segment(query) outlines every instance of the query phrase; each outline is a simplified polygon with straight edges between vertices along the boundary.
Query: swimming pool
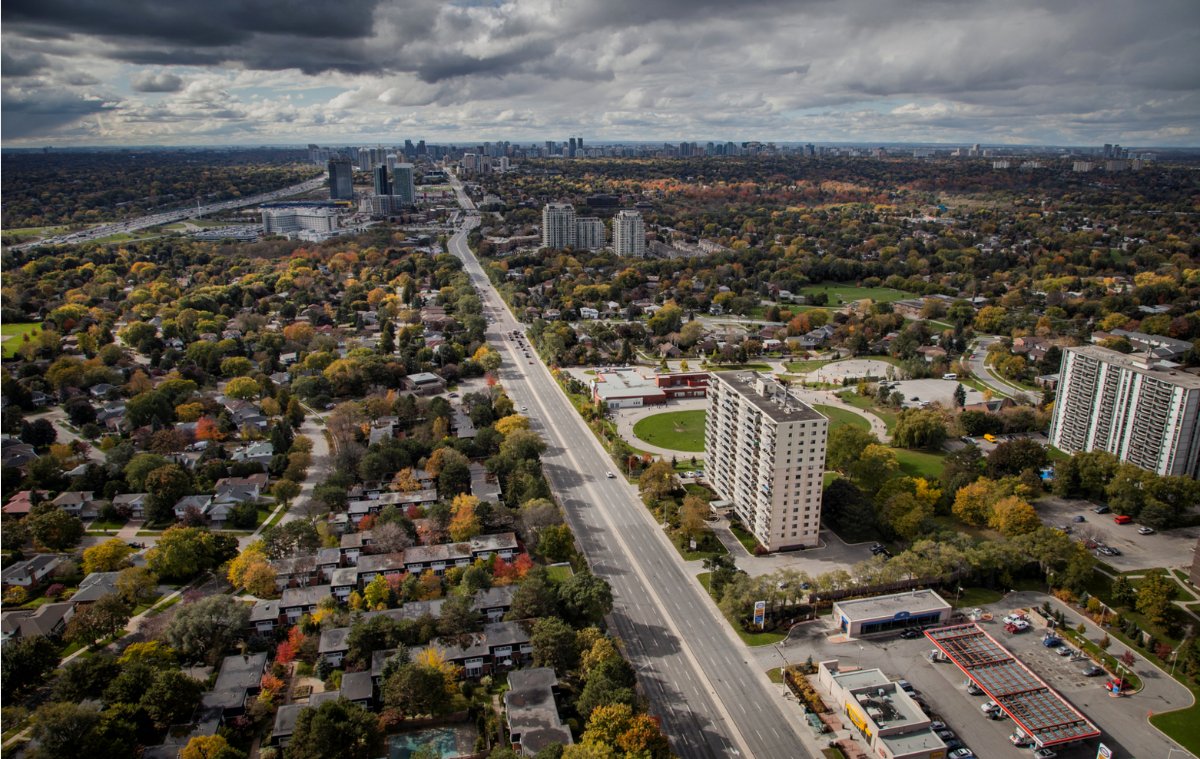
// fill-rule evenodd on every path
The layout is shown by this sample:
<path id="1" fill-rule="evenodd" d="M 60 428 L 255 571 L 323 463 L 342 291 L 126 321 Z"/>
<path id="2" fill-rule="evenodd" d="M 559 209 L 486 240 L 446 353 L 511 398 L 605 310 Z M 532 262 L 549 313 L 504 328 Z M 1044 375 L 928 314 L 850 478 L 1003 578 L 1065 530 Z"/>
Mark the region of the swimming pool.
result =
<path id="1" fill-rule="evenodd" d="M 458 725 L 424 729 L 390 736 L 388 759 L 409 759 L 418 748 L 425 746 L 433 747 L 442 759 L 451 759 L 473 753 L 476 734 L 474 727 L 469 725 Z"/>

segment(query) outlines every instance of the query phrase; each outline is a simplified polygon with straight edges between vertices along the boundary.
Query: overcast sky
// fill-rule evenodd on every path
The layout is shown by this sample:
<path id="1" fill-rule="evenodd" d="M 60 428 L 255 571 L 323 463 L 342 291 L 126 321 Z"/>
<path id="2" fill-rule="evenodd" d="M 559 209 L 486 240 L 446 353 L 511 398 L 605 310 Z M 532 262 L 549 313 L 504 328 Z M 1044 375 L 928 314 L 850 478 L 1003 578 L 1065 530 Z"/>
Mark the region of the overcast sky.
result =
<path id="1" fill-rule="evenodd" d="M 1 120 L 4 145 L 359 143 L 413 141 L 562 140 L 577 134 L 589 141 L 658 140 L 896 141 L 1149 146 L 1200 146 L 1200 0 L 517 0 L 505 3 L 357 0 L 6 0 L 0 6 L 3 91 Z"/>

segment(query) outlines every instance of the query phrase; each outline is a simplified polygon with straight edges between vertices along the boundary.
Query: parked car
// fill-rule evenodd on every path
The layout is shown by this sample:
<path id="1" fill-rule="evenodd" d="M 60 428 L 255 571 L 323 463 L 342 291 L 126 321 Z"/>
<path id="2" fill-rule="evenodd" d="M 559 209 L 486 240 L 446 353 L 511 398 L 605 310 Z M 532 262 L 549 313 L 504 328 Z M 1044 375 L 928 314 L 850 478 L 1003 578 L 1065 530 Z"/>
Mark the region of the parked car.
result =
<path id="1" fill-rule="evenodd" d="M 1046 748 L 1035 750 L 1033 754 L 1034 759 L 1053 759 L 1058 755 L 1053 750 Z"/>
<path id="2" fill-rule="evenodd" d="M 1064 657 L 1072 656 L 1076 652 L 1071 647 L 1067 646 L 1062 646 L 1056 652 L 1059 656 Z"/>
<path id="3" fill-rule="evenodd" d="M 1082 674 L 1088 677 L 1092 677 L 1101 675 L 1105 673 L 1104 669 L 1095 664 L 1089 664 L 1082 669 Z"/>
<path id="4" fill-rule="evenodd" d="M 966 683 L 966 688 L 967 692 L 971 695 L 982 695 L 983 693 L 982 689 L 977 686 L 973 681 L 968 680 Z"/>
<path id="5" fill-rule="evenodd" d="M 1110 512 L 1109 507 L 1101 505 L 1093 508 L 1092 511 L 1097 514 L 1106 514 Z"/>
<path id="6" fill-rule="evenodd" d="M 921 636 L 921 631 L 911 628 L 907 628 L 899 634 L 902 639 L 915 639 Z"/>
<path id="7" fill-rule="evenodd" d="M 1127 515 L 1115 515 L 1114 518 L 1114 522 L 1119 525 L 1130 524 L 1133 520 L 1132 516 Z"/>
<path id="8" fill-rule="evenodd" d="M 903 679 L 897 681 L 897 683 L 901 689 L 910 694 L 914 693 L 915 689 L 907 680 Z"/>
<path id="9" fill-rule="evenodd" d="M 945 729 L 935 731 L 935 734 L 944 741 L 953 740 L 956 736 L 952 730 Z"/>
<path id="10" fill-rule="evenodd" d="M 963 743 L 960 739 L 956 738 L 952 738 L 944 741 L 947 750 L 953 751 L 953 750 L 965 747 Z"/>
<path id="11" fill-rule="evenodd" d="M 1009 738 L 1010 743 L 1019 748 L 1031 746 L 1033 745 L 1032 740 L 1022 732 L 1018 731 L 1010 735 Z"/>
<path id="12" fill-rule="evenodd" d="M 971 750 L 964 746 L 950 752 L 948 756 L 952 759 L 971 759 L 975 756 Z"/>
<path id="13" fill-rule="evenodd" d="M 1072 521 L 1076 523 L 1082 523 L 1086 521 L 1086 518 L 1082 515 L 1076 515 Z"/>
<path id="14" fill-rule="evenodd" d="M 1052 634 L 1047 633 L 1042 640 L 1042 645 L 1048 648 L 1055 648 L 1063 645 L 1062 639 Z"/>
<path id="15" fill-rule="evenodd" d="M 1138 528 L 1137 532 L 1141 535 L 1150 535 L 1155 533 L 1155 530 L 1152 528 L 1147 526 L 1143 526 Z"/>
<path id="16" fill-rule="evenodd" d="M 989 715 L 994 712 L 1001 710 L 998 704 L 992 700 L 988 700 L 980 706 L 981 711 Z"/>

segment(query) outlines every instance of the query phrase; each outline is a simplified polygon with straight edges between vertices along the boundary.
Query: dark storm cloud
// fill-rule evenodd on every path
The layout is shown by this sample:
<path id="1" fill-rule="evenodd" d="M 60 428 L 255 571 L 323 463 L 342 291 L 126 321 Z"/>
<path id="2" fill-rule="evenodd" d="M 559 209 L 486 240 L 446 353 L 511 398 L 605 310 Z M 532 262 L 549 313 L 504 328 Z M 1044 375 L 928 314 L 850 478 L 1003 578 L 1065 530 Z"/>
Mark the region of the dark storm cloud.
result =
<path id="1" fill-rule="evenodd" d="M 3 119 L 0 123 L 0 134 L 4 140 L 37 137 L 53 133 L 61 128 L 75 123 L 85 117 L 111 110 L 115 104 L 66 94 L 53 95 L 42 92 L 31 93 L 5 89 L 3 96 Z"/>
<path id="2" fill-rule="evenodd" d="M 102 119 L 112 135 L 119 133 L 122 119 L 140 124 L 199 123 L 221 108 L 229 129 L 301 136 L 304 129 L 336 123 L 349 134 L 399 123 L 446 130 L 591 128 L 625 137 L 752 134 L 778 139 L 959 138 L 971 132 L 1019 141 L 1117 141 L 1123 128 L 1136 135 L 1194 135 L 1177 139 L 1200 140 L 1200 3 L 1195 0 L 907 0 L 509 0 L 498 2 L 423 0 L 179 0 L 6 0 L 2 6 L 5 81 L 22 82 L 26 97 L 42 86 L 48 104 L 61 103 L 64 125 L 89 116 L 84 104 L 127 95 L 119 111 Z M 288 97 L 305 87 L 335 90 L 324 103 Z M 204 89 L 227 90 L 203 107 L 192 104 Z M 231 106 L 246 86 L 271 92 Z M 91 88 L 86 77 L 94 73 L 108 80 Z M 166 97 L 141 98 L 137 92 L 164 93 Z M 119 88 L 128 79 L 135 93 Z"/>
<path id="3" fill-rule="evenodd" d="M 132 79 L 132 89 L 138 92 L 151 93 L 171 93 L 180 91 L 183 86 L 183 79 L 176 75 L 164 72 L 157 73 L 145 72 Z"/>
<path id="4" fill-rule="evenodd" d="M 40 71 L 48 65 L 48 59 L 40 53 L 11 53 L 6 49 L 0 56 L 0 68 L 5 78 L 12 77 L 27 77 Z"/>

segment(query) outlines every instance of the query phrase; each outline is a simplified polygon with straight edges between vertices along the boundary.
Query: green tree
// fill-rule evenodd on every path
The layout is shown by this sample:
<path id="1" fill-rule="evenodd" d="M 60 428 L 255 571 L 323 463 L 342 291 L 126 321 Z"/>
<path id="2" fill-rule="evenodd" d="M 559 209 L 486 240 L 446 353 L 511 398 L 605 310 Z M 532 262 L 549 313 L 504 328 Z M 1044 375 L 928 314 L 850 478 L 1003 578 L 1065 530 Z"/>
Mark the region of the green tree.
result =
<path id="1" fill-rule="evenodd" d="M 110 572 L 117 571 L 125 567 L 133 550 L 124 542 L 116 538 L 112 539 L 85 549 L 82 558 L 83 573 L 88 574 L 95 572 Z"/>
<path id="2" fill-rule="evenodd" d="M 866 448 L 871 445 L 878 445 L 880 441 L 874 435 L 851 424 L 846 424 L 833 427 L 828 434 L 826 458 L 828 468 L 845 473 L 849 471 L 851 465 L 859 459 Z"/>
<path id="3" fill-rule="evenodd" d="M 531 633 L 530 641 L 533 648 L 533 666 L 554 668 L 558 673 L 575 669 L 578 665 L 580 652 L 577 644 L 575 631 L 563 620 L 552 617 L 536 620 Z"/>
<path id="4" fill-rule="evenodd" d="M 248 377 L 236 377 L 227 383 L 225 389 L 225 395 L 232 398 L 243 400 L 250 400 L 259 396 L 261 389 L 256 381 Z"/>
<path id="5" fill-rule="evenodd" d="M 382 685 L 382 695 L 385 705 L 407 716 L 434 715 L 444 712 L 448 704 L 445 678 L 440 670 L 431 666 L 411 663 L 400 666 Z"/>
<path id="6" fill-rule="evenodd" d="M 180 499 L 192 492 L 192 483 L 190 475 L 179 464 L 167 464 L 152 471 L 145 476 L 144 486 L 148 494 L 145 507 L 147 522 L 159 524 L 169 523 L 175 516 L 173 507 Z"/>
<path id="7" fill-rule="evenodd" d="M 171 725 L 186 722 L 196 710 L 205 689 L 204 683 L 188 676 L 178 669 L 157 670 L 154 675 L 140 702 L 141 707 L 159 730 L 164 730 Z"/>
<path id="8" fill-rule="evenodd" d="M 42 636 L 16 638 L 8 641 L 0 648 L 0 689 L 6 703 L 10 703 L 46 681 L 46 676 L 57 667 L 59 660 L 59 647 L 49 638 Z"/>
<path id="9" fill-rule="evenodd" d="M 62 551 L 78 545 L 85 531 L 81 520 L 59 508 L 52 508 L 38 513 L 33 513 L 24 520 L 30 534 L 36 543 L 51 551 Z"/>
<path id="10" fill-rule="evenodd" d="M 1136 596 L 1134 590 L 1127 577 L 1123 575 L 1117 575 L 1112 584 L 1111 589 L 1111 597 L 1114 605 L 1127 608 L 1133 608 L 1136 601 Z"/>
<path id="11" fill-rule="evenodd" d="M 941 412 L 936 409 L 903 409 L 899 414 L 893 430 L 893 444 L 901 447 L 912 448 L 938 449 L 943 445 L 947 435 L 945 421 Z"/>
<path id="12" fill-rule="evenodd" d="M 869 444 L 860 454 L 857 460 L 849 464 L 849 474 L 853 481 L 865 492 L 871 494 L 877 493 L 884 484 L 898 472 L 899 466 L 895 453 L 890 449 L 881 445 Z"/>
<path id="13" fill-rule="evenodd" d="M 1049 460 L 1045 447 L 1031 439 L 1024 438 L 1000 443 L 987 457 L 988 474 L 992 477 L 997 478 L 1009 475 L 1018 475 L 1028 469 L 1038 470 L 1045 466 Z"/>
<path id="14" fill-rule="evenodd" d="M 285 751 L 286 759 L 373 759 L 384 752 L 384 735 L 376 716 L 360 705 L 340 699 L 335 701 L 328 701 L 315 708 L 304 708 L 298 716 L 292 739 Z"/>
<path id="15" fill-rule="evenodd" d="M 119 571 L 116 582 L 116 592 L 128 605 L 135 606 L 150 599 L 156 594 L 157 586 L 157 578 L 152 571 L 145 567 L 128 567 Z"/>
<path id="16" fill-rule="evenodd" d="M 83 645 L 90 645 L 101 639 L 111 636 L 122 630 L 129 620 L 131 610 L 117 594 L 110 593 L 90 604 L 85 605 L 77 610 L 67 626 L 65 637 L 70 641 Z"/>
<path id="17" fill-rule="evenodd" d="M 194 602 L 181 605 L 163 633 L 163 639 L 186 661 L 207 661 L 214 663 L 220 660 L 229 646 L 241 635 L 249 620 L 250 606 L 240 602 L 230 596 L 221 594 L 207 597 Z"/>
<path id="18" fill-rule="evenodd" d="M 237 555 L 237 539 L 230 535 L 214 533 L 204 528 L 173 526 L 162 533 L 157 542 L 146 554 L 148 568 L 161 579 L 182 581 L 189 580 L 201 572 L 212 571 Z"/>
<path id="19" fill-rule="evenodd" d="M 558 598 L 565 616 L 575 624 L 580 625 L 590 624 L 595 625 L 611 612 L 613 605 L 613 597 L 611 589 L 607 581 L 594 575 L 588 569 L 583 569 L 560 583 L 558 587 Z"/>
<path id="20" fill-rule="evenodd" d="M 1138 612 L 1143 613 L 1152 624 L 1160 627 L 1166 624 L 1169 619 L 1168 613 L 1177 594 L 1178 586 L 1172 581 L 1162 574 L 1155 573 L 1147 576 L 1141 583 L 1138 589 L 1136 607 Z"/>
<path id="21" fill-rule="evenodd" d="M 642 472 L 639 478 L 639 490 L 644 500 L 648 503 L 654 503 L 664 498 L 676 489 L 678 482 L 671 462 L 665 460 L 656 460 Z"/>
<path id="22" fill-rule="evenodd" d="M 151 453 L 139 453 L 130 459 L 123 469 L 126 481 L 134 491 L 140 491 L 144 489 L 146 477 L 153 471 L 170 463 L 167 459 L 160 455 Z"/>

